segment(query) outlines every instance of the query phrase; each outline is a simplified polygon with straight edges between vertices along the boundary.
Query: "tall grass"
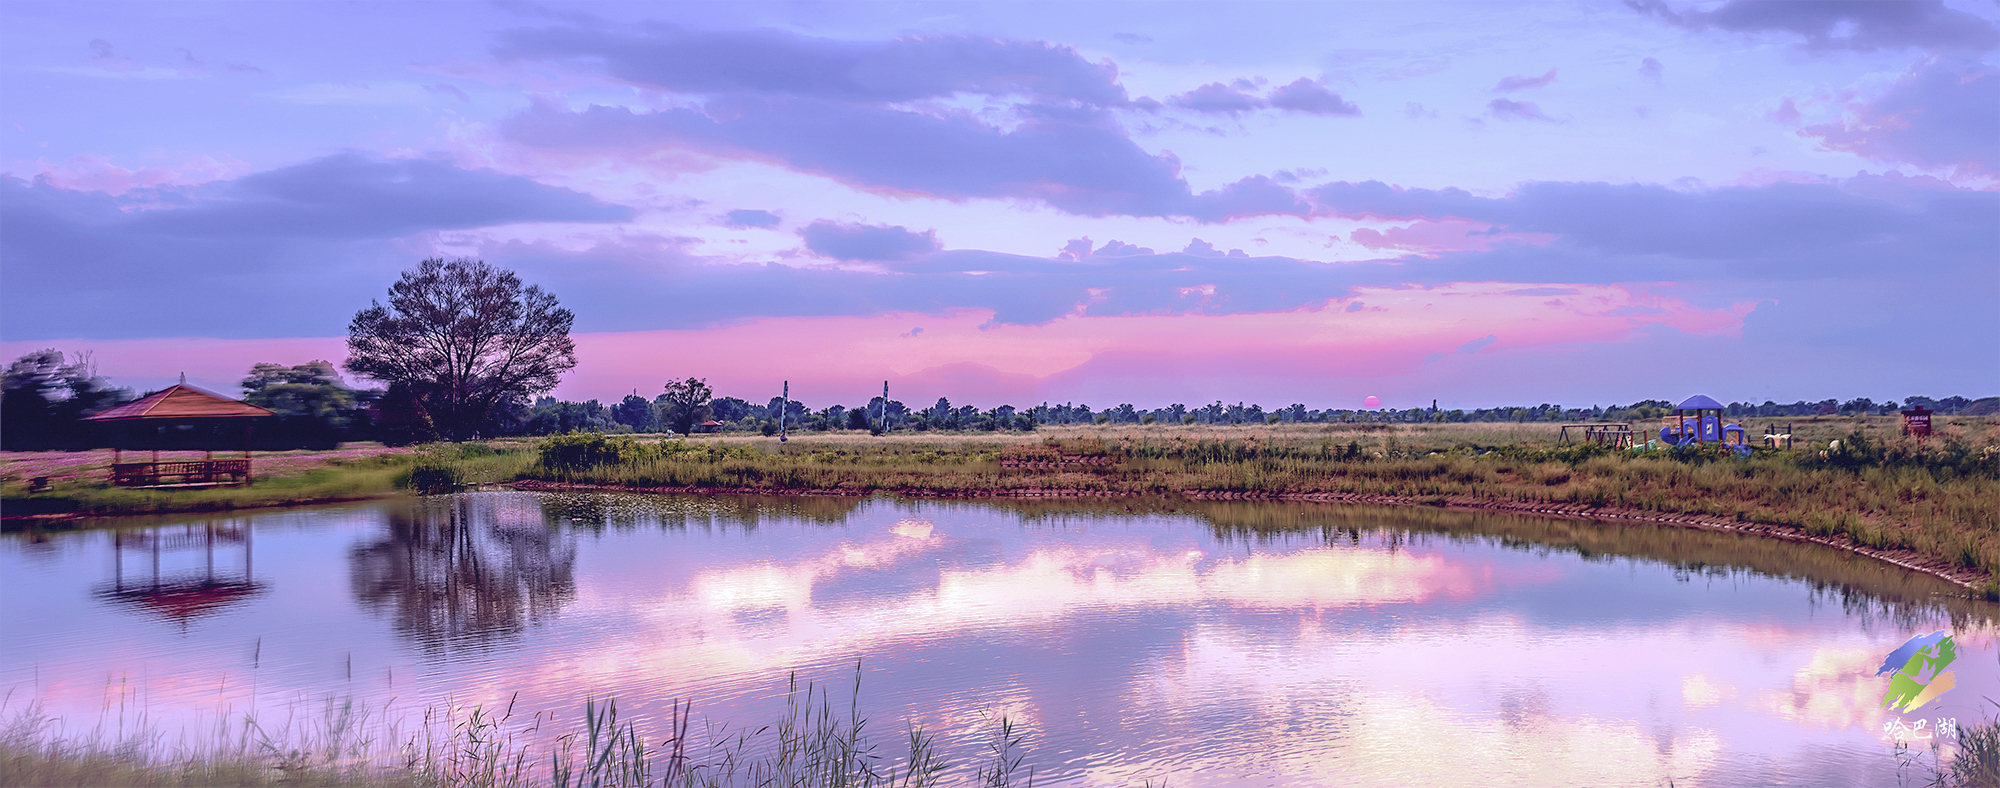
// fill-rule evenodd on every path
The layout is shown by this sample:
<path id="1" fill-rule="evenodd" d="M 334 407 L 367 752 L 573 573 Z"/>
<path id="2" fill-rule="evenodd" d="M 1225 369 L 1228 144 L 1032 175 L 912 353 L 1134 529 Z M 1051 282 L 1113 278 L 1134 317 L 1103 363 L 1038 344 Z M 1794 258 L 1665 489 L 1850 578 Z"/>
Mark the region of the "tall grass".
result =
<path id="1" fill-rule="evenodd" d="M 1969 420 L 1946 423 L 1935 438 L 1920 443 L 1863 418 L 1808 426 L 1840 437 L 1839 449 L 1801 440 L 1792 450 L 1759 448 L 1749 459 L 1714 450 L 1632 451 L 1589 445 L 1555 445 L 1551 425 L 1305 425 L 1265 428 L 1045 430 L 1041 436 L 935 435 L 877 442 L 857 436 L 804 437 L 785 443 L 740 438 L 646 442 L 620 437 L 550 439 L 520 477 L 560 483 L 737 492 L 863 494 L 876 491 L 943 496 L 1160 496 L 1237 498 L 1335 496 L 1448 505 L 1589 512 L 1613 511 L 1660 518 L 1688 517 L 1779 526 L 1864 549 L 1907 552 L 2000 598 L 2000 527 L 2000 422 Z M 1479 439 L 1512 437 L 1515 442 L 1486 444 Z"/>
<path id="2" fill-rule="evenodd" d="M 442 788 L 601 788 L 775 786 L 806 788 L 917 788 L 969 781 L 992 788 L 1033 784 L 1032 769 L 1023 768 L 1025 732 L 1003 717 L 994 722 L 990 755 L 952 764 L 938 752 L 934 735 L 910 723 L 884 747 L 858 709 L 859 669 L 853 696 L 839 709 L 825 688 L 792 679 L 783 716 L 768 725 L 742 729 L 695 718 L 691 704 L 675 704 L 667 721 L 643 721 L 621 716 L 615 699 L 586 699 L 579 726 L 555 736 L 545 716 L 515 719 L 512 702 L 498 710 L 450 705 L 427 710 L 415 730 L 355 708 L 351 702 L 328 701 L 324 713 L 274 726 L 252 716 L 218 727 L 205 747 L 165 747 L 162 734 L 148 733 L 115 740 L 57 735 L 52 720 L 33 707 L 15 715 L 0 733 L 0 785 L 73 786 L 206 785 L 438 786 Z"/>
<path id="3" fill-rule="evenodd" d="M 1951 765 L 1947 784 L 1952 786 L 1979 787 L 2000 786 L 2000 721 L 1990 720 L 1983 724 L 1960 729 L 1957 744 L 1958 752 Z"/>

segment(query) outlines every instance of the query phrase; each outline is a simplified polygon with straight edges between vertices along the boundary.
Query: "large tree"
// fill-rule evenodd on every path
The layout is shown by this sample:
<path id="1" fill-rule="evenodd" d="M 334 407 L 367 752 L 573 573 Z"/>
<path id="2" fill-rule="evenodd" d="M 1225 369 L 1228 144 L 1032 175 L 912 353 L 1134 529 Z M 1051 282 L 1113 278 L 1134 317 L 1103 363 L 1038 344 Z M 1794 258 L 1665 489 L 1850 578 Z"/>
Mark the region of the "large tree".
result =
<path id="1" fill-rule="evenodd" d="M 561 374 L 577 365 L 570 335 L 574 315 L 538 286 L 523 286 L 516 273 L 475 260 L 431 258 L 403 274 L 391 288 L 388 306 L 376 302 L 356 314 L 350 326 L 348 370 L 389 384 L 402 384 L 445 437 L 461 441 L 483 430 L 493 433 L 512 409 L 509 405 L 556 387 Z"/>
<path id="2" fill-rule="evenodd" d="M 663 394 L 654 402 L 659 410 L 660 420 L 670 429 L 683 434 L 691 433 L 695 427 L 709 418 L 712 413 L 711 403 L 712 391 L 704 380 L 691 377 L 683 381 L 675 381 L 666 383 Z"/>

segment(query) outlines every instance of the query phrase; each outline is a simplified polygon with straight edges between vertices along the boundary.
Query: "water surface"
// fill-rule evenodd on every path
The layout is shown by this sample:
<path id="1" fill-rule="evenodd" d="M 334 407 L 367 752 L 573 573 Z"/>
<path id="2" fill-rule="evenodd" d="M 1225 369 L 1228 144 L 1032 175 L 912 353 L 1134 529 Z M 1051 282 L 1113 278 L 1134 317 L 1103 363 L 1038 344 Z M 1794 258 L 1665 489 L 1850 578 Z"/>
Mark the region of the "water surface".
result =
<path id="1" fill-rule="evenodd" d="M 1037 785 L 1316 785 L 1897 785 L 1892 730 L 1938 719 L 1984 720 L 2000 690 L 1995 605 L 1967 600 L 1953 586 L 1840 552 L 1725 534 L 1472 513 L 1264 503 L 1181 505 L 963 503 L 484 492 L 439 498 L 155 520 L 0 540 L 0 688 L 40 702 L 72 728 L 198 729 L 233 715 L 311 714 L 328 697 L 395 711 L 473 702 L 573 720 L 585 696 L 613 696 L 658 733 L 675 698 L 712 720 L 755 727 L 777 719 L 792 675 L 848 697 L 858 673 L 860 706 L 891 753 L 907 720 L 937 733 L 948 755 L 973 758 L 1002 716 L 1020 725 Z M 1958 690 L 1909 715 L 1880 708 L 1882 658 L 1911 635 L 1953 631 Z"/>

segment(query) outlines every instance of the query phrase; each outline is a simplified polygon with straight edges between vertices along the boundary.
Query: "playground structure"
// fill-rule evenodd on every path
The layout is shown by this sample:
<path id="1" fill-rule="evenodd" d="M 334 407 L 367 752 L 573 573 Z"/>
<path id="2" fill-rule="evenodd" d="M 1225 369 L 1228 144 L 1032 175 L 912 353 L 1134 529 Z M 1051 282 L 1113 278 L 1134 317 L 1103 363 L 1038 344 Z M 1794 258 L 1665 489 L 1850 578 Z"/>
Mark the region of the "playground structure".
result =
<path id="1" fill-rule="evenodd" d="M 1558 442 L 1563 445 L 1572 444 L 1571 429 L 1580 430 L 1582 441 L 1618 448 L 1632 448 L 1636 433 L 1629 422 L 1606 422 L 1604 423 L 1574 424 L 1561 425 Z"/>
<path id="2" fill-rule="evenodd" d="M 1665 419 L 1666 424 L 1657 432 L 1660 444 L 1679 447 L 1689 447 L 1707 443 L 1716 443 L 1728 447 L 1741 456 L 1748 456 L 1752 450 L 1747 441 L 1744 428 L 1738 424 L 1723 423 L 1727 408 L 1715 400 L 1704 395 L 1695 395 L 1683 401 L 1676 407 L 1674 415 Z"/>

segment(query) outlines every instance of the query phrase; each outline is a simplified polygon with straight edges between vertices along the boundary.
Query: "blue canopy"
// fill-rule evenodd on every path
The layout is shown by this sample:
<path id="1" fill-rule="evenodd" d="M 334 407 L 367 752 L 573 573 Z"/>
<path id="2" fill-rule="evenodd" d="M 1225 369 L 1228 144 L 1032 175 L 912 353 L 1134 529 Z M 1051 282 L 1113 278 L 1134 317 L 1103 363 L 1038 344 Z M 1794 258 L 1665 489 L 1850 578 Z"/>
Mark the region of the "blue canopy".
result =
<path id="1" fill-rule="evenodd" d="M 1695 395 L 1682 402 L 1676 407 L 1680 410 L 1704 410 L 1708 409 L 1721 410 L 1726 409 L 1724 405 L 1705 395 Z"/>

